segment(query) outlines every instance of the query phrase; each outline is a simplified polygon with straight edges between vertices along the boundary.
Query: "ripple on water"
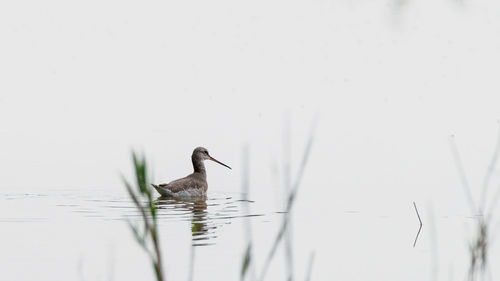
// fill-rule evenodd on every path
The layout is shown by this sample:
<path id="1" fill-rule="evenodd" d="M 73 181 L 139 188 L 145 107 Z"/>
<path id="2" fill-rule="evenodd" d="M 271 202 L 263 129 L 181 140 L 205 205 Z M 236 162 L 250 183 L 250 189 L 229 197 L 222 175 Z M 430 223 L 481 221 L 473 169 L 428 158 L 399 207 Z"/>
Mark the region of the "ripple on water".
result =
<path id="1" fill-rule="evenodd" d="M 249 201 L 226 196 L 215 196 L 204 199 L 183 200 L 173 199 L 163 199 L 159 198 L 155 202 L 159 209 L 158 215 L 162 223 L 170 221 L 189 221 L 191 224 L 192 246 L 205 246 L 214 245 L 218 230 L 224 225 L 229 224 L 232 219 L 255 216 L 264 216 L 261 214 L 248 214 L 243 212 L 242 205 L 250 203 Z"/>
<path id="2" fill-rule="evenodd" d="M 247 217 L 261 217 L 267 214 L 247 213 L 248 205 L 254 203 L 253 201 L 245 200 L 241 194 L 228 194 L 209 194 L 208 198 L 201 200 L 189 200 L 165 199 L 159 198 L 155 200 L 155 205 L 159 208 L 157 213 L 160 225 L 183 221 L 189 222 L 193 246 L 205 246 L 214 245 L 219 232 L 224 225 L 230 224 L 232 220 Z M 101 190 L 90 190 L 77 190 L 51 191 L 44 193 L 4 193 L 3 197 L 7 200 L 21 200 L 32 199 L 37 204 L 67 210 L 59 213 L 71 213 L 83 218 L 113 221 L 121 220 L 136 221 L 141 220 L 141 215 L 129 197 Z M 0 217 L 0 222 L 8 223 L 21 222 L 46 222 L 49 217 L 34 217 L 31 213 L 22 215 L 18 218 L 8 217 L 4 218 Z"/>

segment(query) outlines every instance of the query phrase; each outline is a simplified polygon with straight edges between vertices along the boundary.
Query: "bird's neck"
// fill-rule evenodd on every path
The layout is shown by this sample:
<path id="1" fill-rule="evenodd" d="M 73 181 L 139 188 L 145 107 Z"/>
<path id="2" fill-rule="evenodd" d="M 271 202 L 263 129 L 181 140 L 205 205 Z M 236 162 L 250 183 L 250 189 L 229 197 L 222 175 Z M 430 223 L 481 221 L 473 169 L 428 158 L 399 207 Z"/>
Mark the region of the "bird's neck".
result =
<path id="1" fill-rule="evenodd" d="M 195 173 L 199 173 L 203 175 L 204 176 L 206 176 L 206 171 L 205 166 L 202 159 L 196 158 L 197 157 L 192 157 L 192 161 L 194 170 Z"/>

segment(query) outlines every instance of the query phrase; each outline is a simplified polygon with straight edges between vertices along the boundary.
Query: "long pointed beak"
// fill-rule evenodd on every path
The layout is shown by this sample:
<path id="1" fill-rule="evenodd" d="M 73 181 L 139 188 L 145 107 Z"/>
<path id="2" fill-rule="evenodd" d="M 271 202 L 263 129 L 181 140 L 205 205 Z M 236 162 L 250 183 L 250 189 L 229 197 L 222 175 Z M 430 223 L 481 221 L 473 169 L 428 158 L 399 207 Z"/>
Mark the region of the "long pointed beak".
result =
<path id="1" fill-rule="evenodd" d="M 221 162 L 210 156 L 209 156 L 210 157 L 209 159 L 228 168 L 231 169 L 232 169 L 232 168 L 225 164 Z"/>

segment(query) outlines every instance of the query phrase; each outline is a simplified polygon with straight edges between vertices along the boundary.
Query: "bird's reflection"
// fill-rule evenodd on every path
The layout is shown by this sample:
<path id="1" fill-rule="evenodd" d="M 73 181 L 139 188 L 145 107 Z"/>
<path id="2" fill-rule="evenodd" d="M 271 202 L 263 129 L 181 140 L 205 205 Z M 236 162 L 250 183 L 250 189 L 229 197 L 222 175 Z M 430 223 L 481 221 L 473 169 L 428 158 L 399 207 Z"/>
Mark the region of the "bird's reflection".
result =
<path id="1" fill-rule="evenodd" d="M 217 227 L 215 224 L 211 223 L 208 217 L 206 198 L 186 199 L 176 199 L 172 198 L 166 199 L 164 197 L 160 197 L 156 200 L 156 204 L 159 209 L 165 209 L 173 211 L 183 217 L 188 210 L 191 214 L 191 228 L 192 242 L 193 246 L 201 246 L 213 244 L 208 240 L 215 238 L 215 230 Z"/>

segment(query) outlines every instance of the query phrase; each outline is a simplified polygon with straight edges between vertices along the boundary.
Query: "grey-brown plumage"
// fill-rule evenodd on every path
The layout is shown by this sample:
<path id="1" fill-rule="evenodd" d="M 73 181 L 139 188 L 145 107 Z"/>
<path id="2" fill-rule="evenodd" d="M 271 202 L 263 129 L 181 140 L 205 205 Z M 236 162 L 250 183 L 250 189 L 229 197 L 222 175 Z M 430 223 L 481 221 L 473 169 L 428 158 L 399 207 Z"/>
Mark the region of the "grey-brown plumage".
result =
<path id="1" fill-rule="evenodd" d="M 206 160 L 211 160 L 231 169 L 230 167 L 211 157 L 206 149 L 202 147 L 198 147 L 194 149 L 192 156 L 192 160 L 194 171 L 193 173 L 183 178 L 175 180 L 167 184 L 152 185 L 163 197 L 198 197 L 205 196 L 208 188 L 206 170 L 203 161 Z"/>

